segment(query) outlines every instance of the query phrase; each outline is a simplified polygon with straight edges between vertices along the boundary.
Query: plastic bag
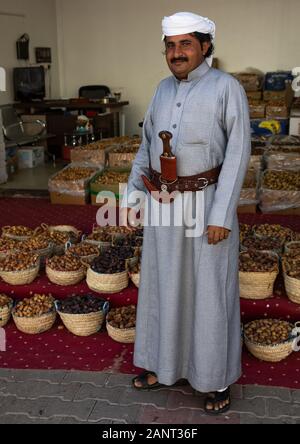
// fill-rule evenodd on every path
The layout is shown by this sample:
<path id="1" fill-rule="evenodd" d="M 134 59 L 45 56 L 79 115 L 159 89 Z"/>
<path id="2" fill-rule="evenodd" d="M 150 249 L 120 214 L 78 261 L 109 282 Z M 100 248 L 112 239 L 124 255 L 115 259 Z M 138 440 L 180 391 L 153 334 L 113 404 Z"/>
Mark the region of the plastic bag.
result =
<path id="1" fill-rule="evenodd" d="M 274 135 L 276 136 L 272 136 L 270 140 L 270 144 L 275 145 L 299 145 L 300 147 L 300 136 L 286 135 Z"/>
<path id="2" fill-rule="evenodd" d="M 290 171 L 268 170 L 263 173 L 262 184 L 259 194 L 260 208 L 263 213 L 286 210 L 287 209 L 300 207 L 300 171 Z M 289 189 L 283 189 L 285 188 L 291 188 Z"/>
<path id="3" fill-rule="evenodd" d="M 249 169 L 253 169 L 257 172 L 262 170 L 262 165 L 263 155 L 252 155 L 250 159 L 249 168 Z"/>
<path id="4" fill-rule="evenodd" d="M 244 182 L 243 188 L 242 188 L 239 202 L 239 206 L 250 205 L 256 205 L 259 203 L 258 196 L 258 192 L 260 180 L 260 170 L 256 170 L 252 168 L 250 168 L 247 173 Z"/>
<path id="5" fill-rule="evenodd" d="M 286 154 L 295 153 L 300 153 L 300 145 L 274 145 L 272 144 L 266 148 L 265 152 L 270 152 L 274 154 L 279 153 L 288 153 Z"/>
<path id="6" fill-rule="evenodd" d="M 264 161 L 268 170 L 289 170 L 300 171 L 300 153 L 282 153 L 274 154 L 274 150 L 269 153 L 267 150 L 264 155 Z"/>
<path id="7" fill-rule="evenodd" d="M 74 196 L 80 196 L 88 194 L 88 188 L 89 184 L 92 179 L 98 172 L 103 170 L 102 166 L 98 167 L 98 168 L 93 165 L 85 163 L 75 163 L 68 166 L 53 176 L 49 178 L 48 186 L 49 192 L 56 192 L 62 194 L 68 194 Z M 84 176 L 76 180 L 76 174 L 81 174 L 79 175 Z M 84 169 L 86 169 L 86 176 L 84 173 Z M 74 175 L 74 179 L 72 179 L 72 172 Z"/>
<path id="8" fill-rule="evenodd" d="M 239 202 L 239 206 L 252 205 L 257 205 L 259 202 L 258 198 L 257 191 L 256 189 L 245 189 L 245 188 L 241 190 L 241 193 Z"/>

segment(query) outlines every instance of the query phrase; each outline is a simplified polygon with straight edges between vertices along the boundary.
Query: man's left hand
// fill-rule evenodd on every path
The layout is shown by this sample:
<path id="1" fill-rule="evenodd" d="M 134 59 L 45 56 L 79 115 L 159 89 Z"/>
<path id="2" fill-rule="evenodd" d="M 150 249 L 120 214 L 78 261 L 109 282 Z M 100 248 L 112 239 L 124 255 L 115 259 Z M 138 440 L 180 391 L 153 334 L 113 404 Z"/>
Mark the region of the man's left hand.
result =
<path id="1" fill-rule="evenodd" d="M 208 226 L 207 237 L 208 235 L 208 241 L 209 245 L 216 245 L 221 242 L 227 239 L 228 239 L 230 232 L 231 231 L 223 227 L 212 226 Z"/>

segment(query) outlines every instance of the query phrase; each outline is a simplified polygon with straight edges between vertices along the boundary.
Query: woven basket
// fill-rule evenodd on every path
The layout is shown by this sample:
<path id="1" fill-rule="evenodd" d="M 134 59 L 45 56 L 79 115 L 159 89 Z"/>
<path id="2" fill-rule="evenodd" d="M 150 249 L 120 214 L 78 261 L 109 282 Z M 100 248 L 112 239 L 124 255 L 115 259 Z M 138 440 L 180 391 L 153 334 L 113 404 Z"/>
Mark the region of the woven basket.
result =
<path id="1" fill-rule="evenodd" d="M 12 239 L 18 241 L 26 241 L 32 238 L 32 235 L 26 236 L 20 236 L 3 233 L 2 236 L 3 238 Z"/>
<path id="2" fill-rule="evenodd" d="M 86 256 L 80 256 L 77 254 L 69 253 L 69 250 L 72 246 L 73 245 L 69 242 L 68 242 L 65 247 L 65 253 L 71 254 L 72 256 L 80 259 L 83 263 L 87 264 L 91 264 L 92 261 L 97 258 L 100 254 L 100 248 L 98 248 L 98 253 L 93 254 Z M 85 240 L 84 243 L 86 243 Z"/>
<path id="3" fill-rule="evenodd" d="M 252 355 L 259 359 L 263 361 L 272 362 L 279 362 L 287 358 L 293 351 L 293 344 L 294 338 L 290 339 L 289 341 L 271 346 L 263 345 L 256 344 L 252 342 L 245 336 L 244 338 L 246 347 Z"/>
<path id="4" fill-rule="evenodd" d="M 284 279 L 286 292 L 288 296 L 288 297 L 293 303 L 300 304 L 300 280 L 295 278 L 290 277 L 287 273 L 284 273 Z"/>
<path id="5" fill-rule="evenodd" d="M 94 272 L 90 267 L 87 272 L 87 284 L 90 289 L 98 293 L 118 293 L 127 288 L 129 284 L 129 278 L 127 270 L 121 273 L 109 274 L 101 274 Z"/>
<path id="6" fill-rule="evenodd" d="M 279 260 L 278 255 L 269 251 L 261 251 L 261 253 L 267 253 L 268 255 L 276 258 L 278 262 L 277 270 L 270 272 L 239 272 L 240 290 L 240 297 L 244 299 L 263 300 L 272 297 L 274 289 L 274 284 L 279 273 Z"/>
<path id="7" fill-rule="evenodd" d="M 106 325 L 108 334 L 111 338 L 117 342 L 126 344 L 130 344 L 135 342 L 136 329 L 135 328 L 129 329 L 119 329 L 111 326 L 111 325 L 108 321 Z"/>
<path id="8" fill-rule="evenodd" d="M 68 286 L 75 285 L 82 281 L 85 277 L 86 273 L 85 268 L 81 268 L 80 270 L 69 272 L 65 272 L 54 270 L 53 270 L 48 266 L 46 266 L 46 273 L 49 280 L 53 283 L 62 286 Z"/>
<path id="9" fill-rule="evenodd" d="M 140 282 L 140 273 L 130 273 L 129 275 L 132 281 L 137 288 L 139 288 Z"/>
<path id="10" fill-rule="evenodd" d="M 47 248 L 39 250 L 33 251 L 33 253 L 39 256 L 40 260 L 40 269 L 44 269 L 46 264 L 46 260 L 52 256 L 53 252 L 53 245 L 54 244 L 50 243 Z"/>
<path id="11" fill-rule="evenodd" d="M 11 234 L 8 232 L 7 231 L 12 227 L 8 226 L 4 226 L 6 227 L 2 227 L 2 237 L 4 238 L 13 239 L 19 241 L 25 241 L 31 239 L 33 236 L 35 232 L 33 232 L 33 234 L 24 236 L 20 236 Z"/>
<path id="12" fill-rule="evenodd" d="M 94 313 L 84 314 L 69 314 L 58 311 L 58 313 L 63 323 L 68 330 L 73 334 L 77 336 L 83 337 L 87 337 L 97 333 L 101 330 L 107 311 L 105 308 L 102 310 Z"/>
<path id="13" fill-rule="evenodd" d="M 3 280 L 5 282 L 11 285 L 15 285 L 18 286 L 31 284 L 36 278 L 38 276 L 40 265 L 38 261 L 38 264 L 34 267 L 27 270 L 19 271 L 14 271 L 8 272 L 0 271 L 0 276 Z"/>
<path id="14" fill-rule="evenodd" d="M 65 225 L 51 226 L 46 225 L 48 224 L 43 224 L 41 225 L 44 230 L 48 230 L 50 232 L 58 231 L 63 232 L 72 233 L 74 234 L 74 238 L 79 241 L 83 233 L 73 226 Z"/>
<path id="15" fill-rule="evenodd" d="M 0 308 L 0 328 L 4 327 L 8 322 L 11 316 L 11 314 L 13 306 L 13 301 L 11 298 L 9 304 L 2 308 Z"/>
<path id="16" fill-rule="evenodd" d="M 51 329 L 55 323 L 56 317 L 56 310 L 43 315 L 29 318 L 16 316 L 13 309 L 12 315 L 17 328 L 22 332 L 26 334 L 39 334 L 47 331 Z"/>
<path id="17" fill-rule="evenodd" d="M 95 259 L 98 257 L 99 257 L 100 252 L 98 255 L 83 256 L 81 257 L 80 258 L 83 263 L 86 264 L 90 265 L 94 260 Z"/>
<path id="18" fill-rule="evenodd" d="M 0 259 L 5 259 L 8 255 L 12 255 L 16 253 L 18 253 L 18 251 L 16 250 L 6 250 L 8 251 L 3 252 L 5 251 L 0 252 Z"/>
<path id="19" fill-rule="evenodd" d="M 244 299 L 262 300 L 269 298 L 273 296 L 274 284 L 276 279 L 278 275 L 278 271 L 273 272 L 239 272 L 240 286 L 240 297 Z"/>
<path id="20" fill-rule="evenodd" d="M 84 242 L 85 243 L 97 246 L 98 248 L 99 246 L 99 250 L 104 251 L 111 247 L 112 246 L 111 242 L 106 242 L 93 240 L 85 239 Z"/>
<path id="21" fill-rule="evenodd" d="M 65 244 L 60 244 L 62 245 L 57 244 L 53 244 L 53 248 L 52 252 L 53 256 L 63 256 L 65 254 L 65 250 L 66 248 Z"/>
<path id="22" fill-rule="evenodd" d="M 285 253 L 289 254 L 290 252 L 294 250 L 290 248 L 291 245 L 295 245 L 299 246 L 299 253 L 300 251 L 300 241 L 294 241 L 286 243 L 284 249 Z"/>

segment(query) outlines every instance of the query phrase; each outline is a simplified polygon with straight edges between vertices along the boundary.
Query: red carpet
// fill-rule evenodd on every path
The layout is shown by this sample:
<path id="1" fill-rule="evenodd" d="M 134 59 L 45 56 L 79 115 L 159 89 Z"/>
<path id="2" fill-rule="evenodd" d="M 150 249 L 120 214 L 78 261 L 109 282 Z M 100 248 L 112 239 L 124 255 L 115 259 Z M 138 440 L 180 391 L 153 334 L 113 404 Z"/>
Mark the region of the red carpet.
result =
<path id="1" fill-rule="evenodd" d="M 7 340 L 7 351 L 0 354 L 0 368 L 29 369 L 57 369 L 135 373 L 139 371 L 132 365 L 133 346 L 117 344 L 108 337 L 106 332 L 87 338 L 77 338 L 64 329 L 58 329 L 59 322 L 50 332 L 35 336 L 28 336 L 18 332 L 12 320 L 6 328 Z M 50 225 L 63 224 L 73 225 L 84 232 L 90 232 L 96 220 L 97 208 L 90 206 L 81 207 L 53 206 L 45 199 L 0 199 L 1 211 L 1 217 L 0 226 L 11 225 L 26 225 L 34 228 L 44 222 Z M 243 376 L 239 382 L 243 384 L 255 384 L 287 387 L 300 389 L 300 353 L 294 353 L 283 363 L 271 364 L 258 361 L 245 351 L 243 358 Z M 300 306 L 289 302 L 282 287 L 282 282 L 277 281 L 274 298 L 263 301 L 250 301 L 242 300 L 241 305 L 243 321 L 267 317 L 273 317 L 295 321 L 300 320 Z M 0 293 L 5 293 L 17 298 L 27 297 L 30 292 L 50 293 L 58 299 L 69 295 L 90 292 L 85 282 L 73 287 L 59 287 L 48 282 L 47 277 L 43 275 L 29 286 L 19 287 L 12 287 L 0 281 Z M 300 217 L 256 215 L 241 215 L 240 220 L 244 223 L 254 224 L 261 223 L 279 223 L 300 232 Z M 120 294 L 105 296 L 110 302 L 112 307 L 137 303 L 138 290 L 132 286 Z"/>
<path id="2" fill-rule="evenodd" d="M 77 338 L 67 331 L 58 329 L 59 323 L 50 331 L 40 335 L 29 336 L 19 332 L 11 321 L 5 329 L 7 336 L 7 352 L 0 353 L 0 368 L 27 369 L 48 369 L 113 372 L 117 373 L 136 374 L 140 371 L 133 366 L 133 346 L 116 343 L 109 338 L 106 331 L 88 338 Z M 287 359 L 281 363 L 272 364 L 258 361 L 245 350 L 243 356 L 243 375 L 239 382 L 241 384 L 255 384 L 269 386 L 276 386 L 300 389 L 300 353 L 294 353 Z"/>

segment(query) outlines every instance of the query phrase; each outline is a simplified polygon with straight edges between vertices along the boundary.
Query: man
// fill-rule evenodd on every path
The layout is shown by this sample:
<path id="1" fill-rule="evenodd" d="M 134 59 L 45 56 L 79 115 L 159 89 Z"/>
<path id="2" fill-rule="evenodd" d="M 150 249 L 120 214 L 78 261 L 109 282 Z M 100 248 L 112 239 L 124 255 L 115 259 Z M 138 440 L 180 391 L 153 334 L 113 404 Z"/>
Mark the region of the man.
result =
<path id="1" fill-rule="evenodd" d="M 239 230 L 236 210 L 250 155 L 250 125 L 247 102 L 244 91 L 237 81 L 228 74 L 210 68 L 216 26 L 209 19 L 190 13 L 178 13 L 163 20 L 163 30 L 167 63 L 173 75 L 159 84 L 145 119 L 143 141 L 134 164 L 128 187 L 128 196 L 132 191 L 140 190 L 187 191 L 200 206 L 204 227 L 196 237 L 186 237 L 186 226 L 149 226 L 145 227 L 134 364 L 147 370 L 133 380 L 134 387 L 139 390 L 150 390 L 164 385 L 171 386 L 181 379 L 187 379 L 192 387 L 201 392 L 211 392 L 205 402 L 205 411 L 210 414 L 221 414 L 230 408 L 230 385 L 237 381 L 241 374 L 241 346 L 238 268 L 239 246 Z M 161 180 L 168 174 L 160 160 L 162 152 L 162 140 L 172 137 L 172 159 L 176 157 L 178 178 L 173 182 Z M 130 205 L 125 203 L 126 213 L 130 214 Z"/>

